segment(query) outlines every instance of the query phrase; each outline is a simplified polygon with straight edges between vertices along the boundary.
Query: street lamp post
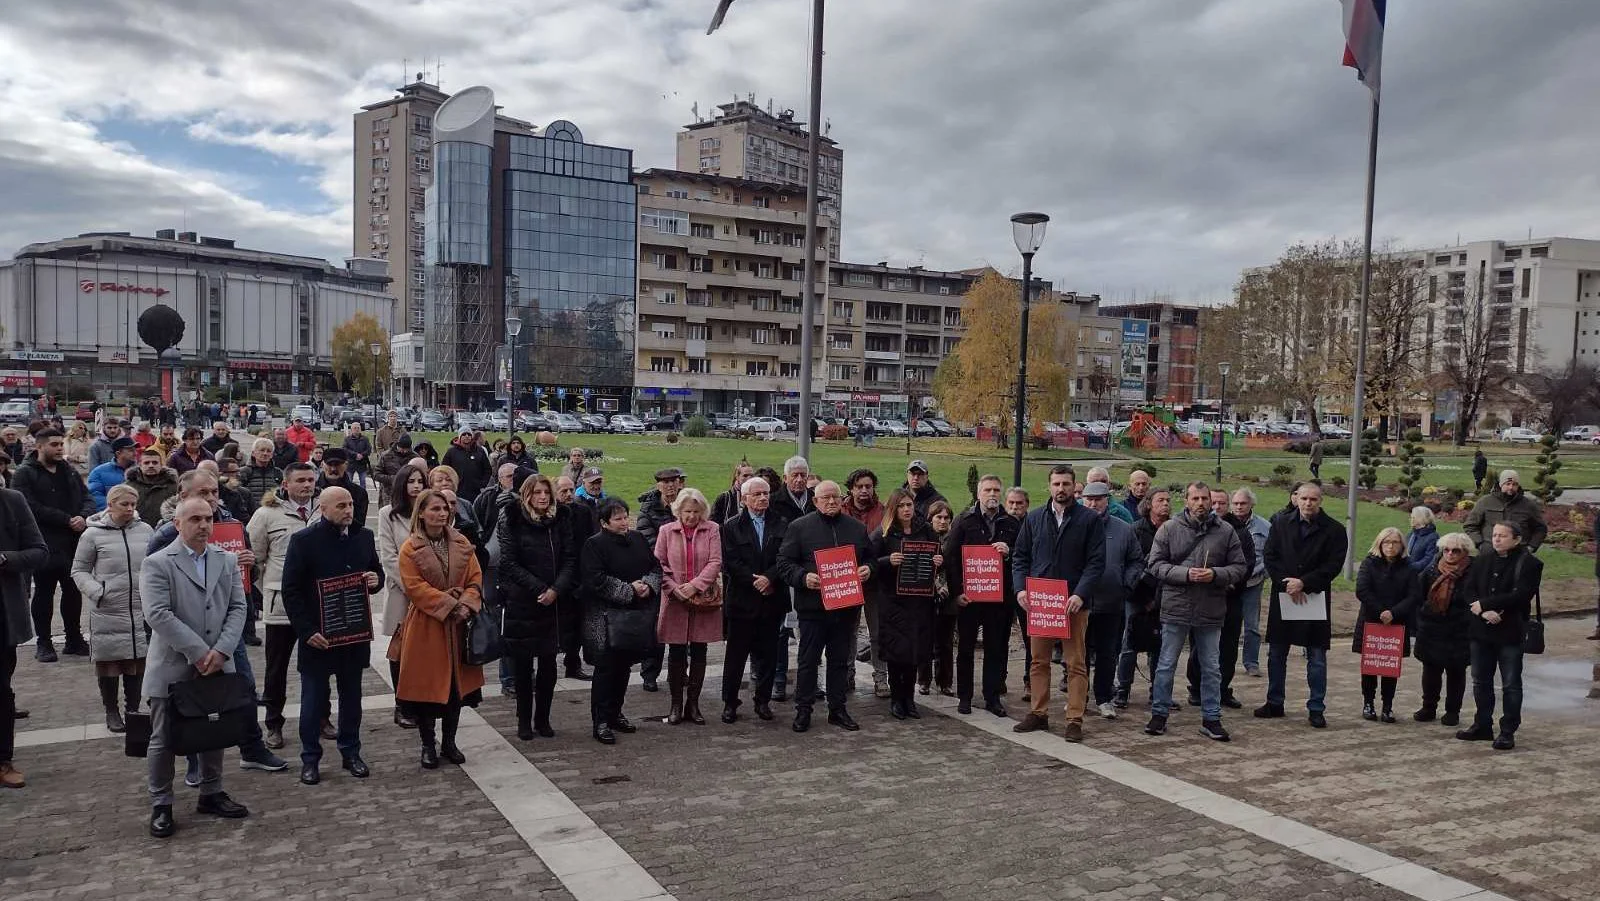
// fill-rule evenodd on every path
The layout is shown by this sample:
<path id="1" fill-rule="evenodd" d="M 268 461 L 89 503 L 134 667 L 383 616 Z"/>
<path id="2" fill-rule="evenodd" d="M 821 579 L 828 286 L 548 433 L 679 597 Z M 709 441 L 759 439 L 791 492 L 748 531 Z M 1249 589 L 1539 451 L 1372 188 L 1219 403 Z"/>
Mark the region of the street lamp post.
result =
<path id="1" fill-rule="evenodd" d="M 510 383 L 507 404 L 509 434 L 514 437 L 516 432 L 515 411 L 517 380 L 516 376 L 517 362 L 517 340 L 521 330 L 522 322 L 515 314 L 510 314 L 505 321 L 506 331 L 510 345 L 509 361 L 510 365 Z"/>
<path id="2" fill-rule="evenodd" d="M 1220 487 L 1223 478 L 1222 469 L 1222 460 L 1224 440 L 1222 428 L 1225 420 L 1226 408 L 1226 381 L 1231 367 L 1229 362 L 1223 361 L 1218 364 L 1221 380 L 1219 403 L 1218 423 L 1214 436 L 1217 448 L 1217 459 L 1215 475 L 1216 484 Z"/>
<path id="3" fill-rule="evenodd" d="M 1011 216 L 1014 241 L 1023 258 L 1023 273 L 1021 303 L 1018 375 L 1015 409 L 1015 439 L 1013 453 L 1013 486 L 1022 486 L 1022 461 L 1027 390 L 1027 358 L 1032 259 L 1044 239 L 1049 216 L 1039 212 L 1024 212 Z"/>
<path id="4" fill-rule="evenodd" d="M 371 342 L 369 347 L 373 360 L 373 381 L 371 394 L 374 398 L 374 404 L 378 404 L 379 363 L 383 345 L 377 342 Z"/>

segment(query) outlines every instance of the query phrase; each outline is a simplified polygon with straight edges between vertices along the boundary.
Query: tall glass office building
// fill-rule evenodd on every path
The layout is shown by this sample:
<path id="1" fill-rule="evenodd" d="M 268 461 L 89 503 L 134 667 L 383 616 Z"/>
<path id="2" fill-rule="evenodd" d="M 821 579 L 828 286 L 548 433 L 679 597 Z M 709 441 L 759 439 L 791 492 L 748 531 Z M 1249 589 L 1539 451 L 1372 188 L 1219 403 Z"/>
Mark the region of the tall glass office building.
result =
<path id="1" fill-rule="evenodd" d="M 490 380 L 499 330 L 494 325 L 499 311 L 498 292 L 492 292 L 490 223 L 492 158 L 495 135 L 494 95 L 485 87 L 472 87 L 461 91 L 442 104 L 435 115 L 433 157 L 436 178 L 425 193 L 425 261 L 428 284 L 427 328 L 428 340 L 424 366 L 428 381 L 461 395 Z"/>
<path id="2" fill-rule="evenodd" d="M 636 190 L 632 182 L 632 151 L 585 143 L 581 131 L 570 122 L 556 121 L 536 135 L 500 134 L 509 162 L 504 179 L 504 258 L 508 305 L 525 323 L 518 341 L 518 373 L 523 392 L 540 390 L 540 403 L 564 410 L 626 410 L 632 387 L 636 290 Z"/>

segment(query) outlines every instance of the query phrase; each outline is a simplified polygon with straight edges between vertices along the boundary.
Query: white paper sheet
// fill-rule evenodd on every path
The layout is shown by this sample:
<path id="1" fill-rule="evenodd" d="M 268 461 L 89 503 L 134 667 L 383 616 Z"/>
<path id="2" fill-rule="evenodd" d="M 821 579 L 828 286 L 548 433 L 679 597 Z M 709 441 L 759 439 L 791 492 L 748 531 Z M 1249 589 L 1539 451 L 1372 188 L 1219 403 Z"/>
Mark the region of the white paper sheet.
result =
<path id="1" fill-rule="evenodd" d="M 1281 621 L 1303 621 L 1320 622 L 1328 620 L 1327 599 L 1325 591 L 1317 593 L 1306 593 L 1304 603 L 1295 603 L 1288 593 L 1278 593 L 1278 599 Z"/>

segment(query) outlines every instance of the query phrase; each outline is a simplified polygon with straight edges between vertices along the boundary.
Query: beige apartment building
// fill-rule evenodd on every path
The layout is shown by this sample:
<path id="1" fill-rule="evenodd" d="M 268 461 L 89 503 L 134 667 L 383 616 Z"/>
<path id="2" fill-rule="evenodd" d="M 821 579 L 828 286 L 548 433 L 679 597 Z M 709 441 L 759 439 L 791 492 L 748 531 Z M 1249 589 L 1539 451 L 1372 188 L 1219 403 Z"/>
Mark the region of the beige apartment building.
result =
<path id="1" fill-rule="evenodd" d="M 794 110 L 773 111 L 770 101 L 765 111 L 750 97 L 718 106 L 713 118 L 688 124 L 677 136 L 677 166 L 679 170 L 786 185 L 806 185 L 809 181 L 809 131 L 805 124 L 795 120 Z M 843 151 L 825 132 L 819 142 L 822 168 L 819 174 L 819 221 L 828 228 L 823 245 L 829 249 L 828 259 L 839 258 L 843 170 Z"/>
<path id="2" fill-rule="evenodd" d="M 636 336 L 635 405 L 642 411 L 795 416 L 798 412 L 800 379 L 800 331 L 804 273 L 805 191 L 803 187 L 666 169 L 648 169 L 636 175 L 639 208 L 638 319 Z M 826 365 L 822 327 L 814 335 L 814 390 L 821 392 Z M 819 310 L 827 310 L 827 276 L 819 248 L 816 277 Z"/>
<path id="3" fill-rule="evenodd" d="M 395 300 L 393 321 L 387 324 L 392 333 L 424 331 L 428 278 L 425 265 L 425 192 L 433 181 L 433 115 L 449 96 L 419 74 L 416 80 L 399 88 L 392 98 L 364 106 L 354 116 L 353 159 L 354 175 L 352 256 L 389 260 L 390 291 Z M 536 130 L 530 123 L 497 114 L 495 130 L 530 135 Z"/>

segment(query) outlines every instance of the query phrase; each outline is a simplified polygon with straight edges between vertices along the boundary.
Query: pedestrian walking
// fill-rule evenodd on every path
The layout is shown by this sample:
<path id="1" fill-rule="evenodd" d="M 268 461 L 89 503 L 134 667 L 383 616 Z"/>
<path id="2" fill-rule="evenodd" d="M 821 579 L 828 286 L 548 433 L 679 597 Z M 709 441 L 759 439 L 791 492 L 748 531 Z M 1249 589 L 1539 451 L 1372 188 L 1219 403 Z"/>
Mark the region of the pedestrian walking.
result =
<path id="1" fill-rule="evenodd" d="M 497 526 L 499 551 L 498 588 L 503 615 L 502 635 L 514 681 L 518 739 L 528 741 L 535 736 L 554 737 L 550 714 L 557 677 L 557 659 L 561 639 L 560 599 L 577 591 L 578 548 L 573 543 L 572 512 L 557 503 L 553 484 L 543 474 L 528 475 L 517 494 L 504 496 Z"/>
<path id="2" fill-rule="evenodd" d="M 139 595 L 139 576 L 153 528 L 137 517 L 138 492 L 126 485 L 116 485 L 109 491 L 107 509 L 88 518 L 87 526 L 76 548 L 71 573 L 74 581 L 88 603 L 90 656 L 94 664 L 108 731 L 121 734 L 125 729 L 122 711 L 137 712 L 140 706 L 140 689 L 147 651 L 147 636 Z M 118 704 L 119 680 L 126 703 Z"/>
<path id="3" fill-rule="evenodd" d="M 466 620 L 482 610 L 482 573 L 471 541 L 450 526 L 451 505 L 441 493 L 427 490 L 416 500 L 411 535 L 399 551 L 399 568 L 408 601 L 408 611 L 391 650 L 391 659 L 397 656 L 401 666 L 395 696 L 417 723 L 421 745 L 420 764 L 425 769 L 438 768 L 440 757 L 459 766 L 467 760 L 456 742 L 461 708 L 479 704 L 484 680 L 482 667 L 465 663 L 461 658 Z"/>
<path id="4" fill-rule="evenodd" d="M 1307 704 L 1309 724 L 1315 728 L 1326 728 L 1325 705 L 1328 651 L 1331 641 L 1331 585 L 1342 569 L 1347 547 L 1346 530 L 1323 511 L 1321 486 L 1309 481 L 1295 489 L 1293 510 L 1282 511 L 1273 519 L 1264 554 L 1266 566 L 1272 584 L 1267 639 L 1269 649 L 1267 702 L 1253 712 L 1257 718 L 1283 718 L 1289 650 L 1296 645 L 1306 649 L 1306 671 L 1309 693 Z M 1298 607 L 1311 603 L 1317 607 L 1293 611 L 1294 618 L 1285 618 L 1286 604 Z"/>
<path id="5" fill-rule="evenodd" d="M 173 812 L 174 753 L 168 744 L 170 729 L 169 689 L 173 684 L 235 671 L 235 650 L 241 643 L 247 608 L 237 556 L 208 544 L 212 534 L 214 511 L 207 499 L 195 495 L 181 501 L 174 512 L 178 539 L 149 555 L 141 567 L 139 592 L 144 620 L 152 630 L 142 691 L 150 706 L 151 735 L 147 751 L 148 785 L 152 807 L 149 828 L 152 837 L 169 838 L 177 831 Z M 197 783 L 200 795 L 195 812 L 231 819 L 248 817 L 248 808 L 232 799 L 222 788 L 222 749 L 198 753 Z"/>
<path id="6" fill-rule="evenodd" d="M 1472 474 L 1475 484 L 1475 494 L 1480 495 L 1484 493 L 1486 480 L 1488 472 L 1488 461 L 1482 449 L 1478 448 L 1474 452 Z"/>
<path id="7" fill-rule="evenodd" d="M 617 497 L 599 501 L 596 515 L 600 530 L 586 541 L 580 553 L 580 581 L 584 599 L 584 650 L 595 662 L 591 693 L 591 712 L 594 738 L 604 744 L 615 744 L 617 733 L 631 734 L 638 730 L 622 713 L 631 667 L 645 659 L 658 646 L 657 625 L 662 578 L 660 566 L 649 543 L 633 528 L 628 504 Z"/>
<path id="8" fill-rule="evenodd" d="M 1469 574 L 1470 621 L 1472 680 L 1476 712 L 1472 726 L 1457 733 L 1458 740 L 1492 740 L 1494 750 L 1512 750 L 1521 719 L 1523 643 L 1534 600 L 1542 579 L 1543 564 L 1522 541 L 1522 532 L 1515 522 L 1503 521 L 1493 525 L 1490 552 L 1480 553 Z M 1494 732 L 1495 674 L 1499 674 L 1502 707 L 1498 736 Z"/>
<path id="9" fill-rule="evenodd" d="M 0 486 L 0 553 L 0 788 L 20 789 L 26 785 L 24 775 L 14 764 L 14 739 L 17 710 L 11 682 L 16 668 L 16 648 L 33 636 L 28 600 L 28 586 L 32 570 L 49 564 L 50 551 L 34 519 L 27 501 L 20 493 Z"/>
<path id="10" fill-rule="evenodd" d="M 1324 457 L 1324 448 L 1323 441 L 1319 435 L 1311 444 L 1308 457 L 1308 467 L 1311 473 L 1312 480 L 1320 480 L 1320 470 Z"/>
<path id="11" fill-rule="evenodd" d="M 1412 586 L 1412 606 L 1416 619 L 1415 657 L 1421 664 L 1422 706 L 1412 715 L 1416 722 L 1431 722 L 1437 717 L 1442 688 L 1445 712 L 1439 720 L 1442 725 L 1453 727 L 1458 725 L 1471 655 L 1471 621 L 1468 575 L 1472 565 L 1473 543 L 1462 533 L 1456 532 L 1441 536 L 1437 561 L 1417 576 Z"/>
<path id="12" fill-rule="evenodd" d="M 1357 655 L 1363 652 L 1365 627 L 1372 624 L 1409 626 L 1412 618 L 1412 588 L 1416 581 L 1417 573 L 1405 551 L 1405 543 L 1398 529 L 1390 527 L 1380 531 L 1358 571 L 1355 593 L 1359 604 L 1352 649 Z M 1395 722 L 1392 707 L 1398 681 L 1396 677 L 1364 674 L 1360 677 L 1363 700 L 1362 718 L 1370 721 Z M 1403 643 L 1402 656 L 1410 654 L 1409 627 Z M 1381 684 L 1382 713 L 1376 709 L 1374 701 Z"/>

